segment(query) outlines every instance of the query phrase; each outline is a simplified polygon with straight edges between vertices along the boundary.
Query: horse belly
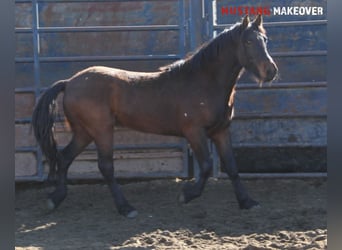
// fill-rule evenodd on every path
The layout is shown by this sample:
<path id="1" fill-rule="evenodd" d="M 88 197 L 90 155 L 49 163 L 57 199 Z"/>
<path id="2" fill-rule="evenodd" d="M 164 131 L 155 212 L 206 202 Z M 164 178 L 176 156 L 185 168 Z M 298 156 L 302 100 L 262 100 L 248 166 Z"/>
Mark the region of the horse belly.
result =
<path id="1" fill-rule="evenodd" d="M 179 126 L 176 112 L 174 108 L 164 102 L 156 102 L 155 99 L 153 103 L 149 103 L 138 101 L 140 100 L 135 101 L 131 100 L 131 102 L 122 105 L 116 108 L 114 112 L 115 119 L 117 124 L 121 126 L 144 132 L 160 134 L 169 135 L 180 135 L 180 130 Z"/>

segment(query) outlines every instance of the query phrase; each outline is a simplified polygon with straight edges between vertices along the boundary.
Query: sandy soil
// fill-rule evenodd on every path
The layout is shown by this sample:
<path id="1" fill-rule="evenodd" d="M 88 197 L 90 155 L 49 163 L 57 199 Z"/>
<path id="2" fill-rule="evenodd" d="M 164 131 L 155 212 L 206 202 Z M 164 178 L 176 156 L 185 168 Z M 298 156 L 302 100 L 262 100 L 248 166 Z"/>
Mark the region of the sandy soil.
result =
<path id="1" fill-rule="evenodd" d="M 138 217 L 134 219 L 127 219 L 117 214 L 107 187 L 102 184 L 69 185 L 69 194 L 63 204 L 53 212 L 48 212 L 45 205 L 48 189 L 40 186 L 18 186 L 16 193 L 16 233 L 16 249 L 127 249 L 251 249 L 327 249 L 327 184 L 325 180 L 281 180 L 243 180 L 252 196 L 261 203 L 261 208 L 250 211 L 239 211 L 229 180 L 210 180 L 203 195 L 187 205 L 180 205 L 176 203 L 176 198 L 181 189 L 182 181 L 170 180 L 160 180 L 123 184 L 123 190 L 130 201 L 139 211 Z"/>

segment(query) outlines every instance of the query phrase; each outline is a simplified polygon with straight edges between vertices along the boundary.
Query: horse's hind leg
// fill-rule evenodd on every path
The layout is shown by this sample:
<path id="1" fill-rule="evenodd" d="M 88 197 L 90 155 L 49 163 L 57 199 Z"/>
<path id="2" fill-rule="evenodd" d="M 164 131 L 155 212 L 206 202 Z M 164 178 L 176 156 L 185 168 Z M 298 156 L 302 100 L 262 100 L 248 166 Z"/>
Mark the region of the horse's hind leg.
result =
<path id="1" fill-rule="evenodd" d="M 185 135 L 192 149 L 199 164 L 200 170 L 199 177 L 195 183 L 186 183 L 183 188 L 183 192 L 179 198 L 179 202 L 186 203 L 200 196 L 211 173 L 213 164 L 208 147 L 208 139 L 206 135 L 204 130 L 199 128 L 197 129 L 190 129 Z"/>
<path id="2" fill-rule="evenodd" d="M 116 181 L 114 177 L 113 154 L 113 131 L 112 127 L 107 129 L 100 131 L 95 138 L 95 143 L 97 147 L 98 153 L 98 165 L 99 169 L 108 185 L 115 202 L 117 209 L 120 214 L 129 218 L 133 218 L 137 215 L 137 211 L 128 202 L 124 196 L 119 185 Z"/>
<path id="3" fill-rule="evenodd" d="M 67 172 L 70 165 L 77 155 L 81 153 L 87 145 L 91 142 L 91 137 L 84 131 L 80 129 L 75 130 L 72 138 L 68 145 L 62 150 L 58 152 L 57 161 L 57 182 L 55 191 L 49 194 L 48 203 L 48 207 L 51 209 L 57 208 L 65 198 L 67 194 Z"/>
<path id="4" fill-rule="evenodd" d="M 226 128 L 217 132 L 211 137 L 216 147 L 220 157 L 223 170 L 227 173 L 232 182 L 237 200 L 241 209 L 248 209 L 258 205 L 259 203 L 250 198 L 244 186 L 241 182 L 235 160 L 233 153 L 231 142 L 229 127 Z"/>

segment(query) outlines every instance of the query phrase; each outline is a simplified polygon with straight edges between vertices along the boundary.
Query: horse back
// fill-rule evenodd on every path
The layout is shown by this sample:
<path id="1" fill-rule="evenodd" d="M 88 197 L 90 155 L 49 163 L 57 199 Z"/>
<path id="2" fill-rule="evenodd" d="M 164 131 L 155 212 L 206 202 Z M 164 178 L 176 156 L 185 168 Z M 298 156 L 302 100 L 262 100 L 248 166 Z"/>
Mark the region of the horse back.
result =
<path id="1" fill-rule="evenodd" d="M 80 72 L 71 78 L 69 83 L 65 91 L 64 106 L 65 112 L 67 116 L 74 117 L 85 120 L 91 118 L 95 120 L 107 121 L 113 125 L 115 124 L 146 132 L 182 136 L 184 130 L 190 126 L 209 127 L 218 120 L 218 116 L 224 116 L 225 103 L 216 103 L 217 97 L 216 93 L 210 91 L 213 87 L 206 89 L 200 87 L 203 80 L 197 79 L 190 79 L 181 75 L 169 77 L 161 72 L 136 72 L 104 67 L 92 67 Z"/>
<path id="2" fill-rule="evenodd" d="M 168 84 L 160 80 L 160 72 L 151 72 L 153 73 L 128 71 L 114 68 L 102 67 L 97 66 L 86 69 L 76 74 L 70 78 L 65 90 L 63 106 L 68 120 L 84 120 L 93 119 L 110 122 L 142 131 L 160 133 L 175 133 L 176 124 L 171 122 L 173 120 L 179 120 L 174 117 L 175 113 L 175 105 L 170 101 L 172 93 L 165 86 Z M 165 96 L 167 92 L 169 97 Z M 90 124 L 87 120 L 85 123 Z"/>

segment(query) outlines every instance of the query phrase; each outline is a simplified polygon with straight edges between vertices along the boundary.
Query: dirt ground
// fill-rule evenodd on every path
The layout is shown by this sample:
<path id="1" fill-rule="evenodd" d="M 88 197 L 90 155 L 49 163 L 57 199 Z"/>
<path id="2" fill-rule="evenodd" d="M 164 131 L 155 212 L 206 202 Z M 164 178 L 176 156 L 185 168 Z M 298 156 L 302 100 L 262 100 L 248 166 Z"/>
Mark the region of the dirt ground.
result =
<path id="1" fill-rule="evenodd" d="M 243 180 L 252 196 L 261 203 L 261 207 L 250 211 L 243 211 L 239 210 L 229 181 L 210 179 L 206 188 L 204 194 L 199 198 L 186 205 L 177 204 L 176 198 L 181 189 L 182 181 L 172 180 L 159 180 L 130 183 L 122 186 L 127 198 L 137 208 L 139 215 L 134 219 L 127 219 L 119 215 L 116 211 L 110 194 L 106 186 L 102 184 L 69 185 L 69 195 L 61 206 L 53 212 L 48 212 L 46 208 L 46 195 L 49 189 L 39 186 L 19 186 L 16 191 L 16 200 L 15 209 L 16 219 L 15 223 L 16 249 L 74 249 L 219 249 L 244 249 L 249 250 L 260 249 L 327 249 L 327 185 L 326 180 L 318 179 L 294 180 L 283 179 Z"/>

